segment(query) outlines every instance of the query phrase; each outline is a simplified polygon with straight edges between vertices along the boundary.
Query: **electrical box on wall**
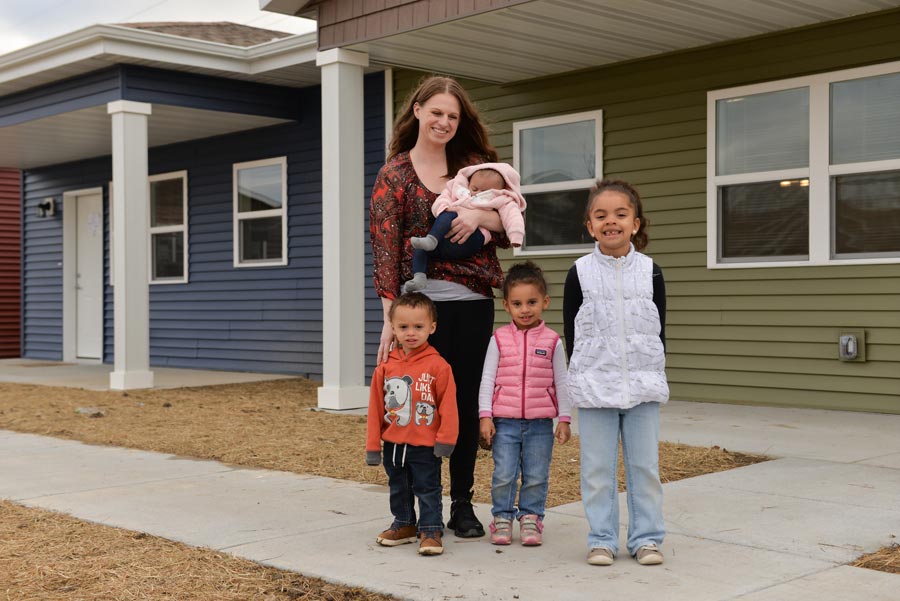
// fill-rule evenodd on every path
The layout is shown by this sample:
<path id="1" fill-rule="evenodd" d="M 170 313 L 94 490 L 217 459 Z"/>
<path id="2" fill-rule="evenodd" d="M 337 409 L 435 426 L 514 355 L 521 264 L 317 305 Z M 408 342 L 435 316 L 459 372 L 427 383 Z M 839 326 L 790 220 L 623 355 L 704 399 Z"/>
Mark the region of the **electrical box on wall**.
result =
<path id="1" fill-rule="evenodd" d="M 865 362 L 865 330 L 848 330 L 839 332 L 838 343 L 838 357 L 841 361 L 858 362 Z"/>

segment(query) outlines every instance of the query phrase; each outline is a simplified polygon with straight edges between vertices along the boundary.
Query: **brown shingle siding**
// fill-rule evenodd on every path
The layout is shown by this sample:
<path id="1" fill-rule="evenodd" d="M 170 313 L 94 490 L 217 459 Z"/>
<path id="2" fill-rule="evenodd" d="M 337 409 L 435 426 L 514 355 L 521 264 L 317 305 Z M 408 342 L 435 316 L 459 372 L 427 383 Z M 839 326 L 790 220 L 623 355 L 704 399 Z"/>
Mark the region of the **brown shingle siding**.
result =
<path id="1" fill-rule="evenodd" d="M 248 47 L 282 38 L 289 37 L 293 34 L 243 25 L 227 22 L 147 22 L 143 23 L 122 23 L 117 25 L 136 29 L 225 44 L 240 47 Z"/>
<path id="2" fill-rule="evenodd" d="M 474 14 L 518 4 L 528 0 L 323 0 L 316 4 L 318 12 L 319 49 L 325 49 L 378 39 L 402 32 L 425 27 Z"/>

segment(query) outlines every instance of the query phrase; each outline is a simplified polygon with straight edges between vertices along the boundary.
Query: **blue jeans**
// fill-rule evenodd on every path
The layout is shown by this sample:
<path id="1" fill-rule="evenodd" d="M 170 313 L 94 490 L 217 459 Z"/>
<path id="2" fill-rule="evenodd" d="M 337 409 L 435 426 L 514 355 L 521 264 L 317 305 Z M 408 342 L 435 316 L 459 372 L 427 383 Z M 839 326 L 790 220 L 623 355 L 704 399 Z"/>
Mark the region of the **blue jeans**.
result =
<path id="1" fill-rule="evenodd" d="M 383 452 L 383 464 L 389 480 L 390 508 L 394 518 L 393 527 L 416 525 L 419 533 L 443 533 L 441 483 L 441 458 L 435 457 L 433 447 L 427 447 L 408 445 L 398 445 L 385 441 Z M 418 498 L 419 508 L 419 518 L 417 522 L 414 502 Z"/>
<path id="2" fill-rule="evenodd" d="M 494 418 L 496 433 L 492 443 L 494 466 L 492 481 L 492 516 L 513 520 L 532 514 L 544 519 L 549 480 L 549 472 L 554 440 L 552 419 L 528 419 Z M 515 505 L 520 475 L 522 484 L 518 496 L 518 506 Z"/>
<path id="3" fill-rule="evenodd" d="M 621 434 L 627 489 L 627 503 L 629 515 L 627 550 L 632 555 L 643 545 L 662 542 L 665 534 L 662 510 L 662 488 L 659 478 L 658 457 L 659 403 L 647 402 L 628 409 L 598 408 L 580 408 L 578 415 L 582 465 L 581 490 L 583 503 L 590 530 L 587 541 L 588 548 L 605 547 L 616 553 L 619 545 L 619 508 L 616 475 L 618 455 L 618 442 Z"/>
<path id="4" fill-rule="evenodd" d="M 449 231 L 453 220 L 459 215 L 455 212 L 449 211 L 442 211 L 437 217 L 429 233 L 437 239 L 438 243 L 437 248 L 431 252 L 420 249 L 414 249 L 412 259 L 412 273 L 426 273 L 429 257 L 441 259 L 456 260 L 470 257 L 481 249 L 484 245 L 484 234 L 478 229 L 462 244 L 454 243 L 445 237 Z"/>

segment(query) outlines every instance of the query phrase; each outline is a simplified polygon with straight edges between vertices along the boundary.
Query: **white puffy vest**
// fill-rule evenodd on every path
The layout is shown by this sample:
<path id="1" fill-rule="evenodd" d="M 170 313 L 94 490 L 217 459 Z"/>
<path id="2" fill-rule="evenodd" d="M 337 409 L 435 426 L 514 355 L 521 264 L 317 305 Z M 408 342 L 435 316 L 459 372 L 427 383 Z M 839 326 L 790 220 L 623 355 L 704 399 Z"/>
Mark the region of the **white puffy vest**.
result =
<path id="1" fill-rule="evenodd" d="M 665 373 L 665 353 L 660 337 L 660 322 L 658 310 L 653 302 L 652 259 L 632 249 L 625 257 L 617 258 L 603 255 L 596 246 L 592 254 L 581 257 L 575 263 L 583 295 L 583 302 L 575 318 L 575 342 L 568 371 L 568 387 L 573 406 L 591 408 L 630 408 L 645 402 L 667 402 L 669 393 Z"/>

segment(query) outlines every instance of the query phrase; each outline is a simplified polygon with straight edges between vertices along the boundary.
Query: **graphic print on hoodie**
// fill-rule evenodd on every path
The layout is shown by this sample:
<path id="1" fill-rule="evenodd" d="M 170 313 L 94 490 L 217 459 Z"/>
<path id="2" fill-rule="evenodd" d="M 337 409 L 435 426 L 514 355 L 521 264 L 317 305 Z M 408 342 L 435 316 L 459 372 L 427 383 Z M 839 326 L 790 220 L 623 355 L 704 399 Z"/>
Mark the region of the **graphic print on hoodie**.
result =
<path id="1" fill-rule="evenodd" d="M 430 345 L 426 344 L 408 354 L 402 349 L 396 349 L 390 353 L 388 362 L 379 364 L 374 371 L 371 384 L 366 447 L 367 451 L 380 451 L 382 439 L 393 443 L 433 447 L 437 443 L 451 446 L 455 445 L 458 432 L 458 417 L 456 405 L 456 390 L 450 366 Z"/>

